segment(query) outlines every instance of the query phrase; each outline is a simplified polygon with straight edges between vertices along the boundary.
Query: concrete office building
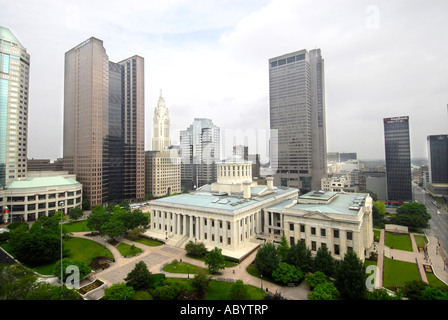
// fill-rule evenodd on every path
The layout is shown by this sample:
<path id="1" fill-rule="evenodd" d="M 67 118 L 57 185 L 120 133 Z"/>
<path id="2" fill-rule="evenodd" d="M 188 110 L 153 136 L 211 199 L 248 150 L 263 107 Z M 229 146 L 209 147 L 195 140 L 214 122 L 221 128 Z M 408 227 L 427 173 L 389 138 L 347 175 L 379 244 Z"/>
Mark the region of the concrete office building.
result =
<path id="1" fill-rule="evenodd" d="M 271 139 L 271 166 L 278 169 L 274 176 L 276 185 L 295 187 L 305 191 L 309 191 L 320 188 L 321 178 L 325 176 L 327 171 L 326 128 L 325 105 L 324 64 L 320 49 L 308 51 L 302 50 L 269 59 L 269 87 L 270 109 L 270 130 L 277 130 L 277 139 Z"/>
<path id="2" fill-rule="evenodd" d="M 181 170 L 181 180 L 182 188 L 195 189 L 207 184 L 217 181 L 216 163 L 220 161 L 220 129 L 209 119 L 199 118 L 195 118 L 193 123 L 185 130 L 180 131 Z"/>
<path id="3" fill-rule="evenodd" d="M 109 202 L 118 202 L 122 200 L 140 200 L 144 198 L 145 187 L 144 182 L 145 173 L 144 144 L 144 58 L 135 56 L 117 63 L 110 62 L 102 41 L 92 37 L 65 53 L 64 94 L 64 144 L 63 149 L 64 169 L 75 175 L 83 185 L 85 198 L 89 200 L 90 207 Z"/>
<path id="4" fill-rule="evenodd" d="M 407 116 L 400 117 L 383 118 L 384 128 L 385 149 L 386 169 L 387 193 L 387 200 L 389 204 L 396 205 L 412 201 L 412 184 L 411 161 L 410 144 L 409 123 L 409 119 Z"/>
<path id="5" fill-rule="evenodd" d="M 448 197 L 448 134 L 443 134 L 441 135 L 432 135 L 427 137 L 429 166 L 428 165 L 429 173 L 429 182 L 426 187 L 427 187 L 428 192 L 434 196 L 441 197 Z"/>

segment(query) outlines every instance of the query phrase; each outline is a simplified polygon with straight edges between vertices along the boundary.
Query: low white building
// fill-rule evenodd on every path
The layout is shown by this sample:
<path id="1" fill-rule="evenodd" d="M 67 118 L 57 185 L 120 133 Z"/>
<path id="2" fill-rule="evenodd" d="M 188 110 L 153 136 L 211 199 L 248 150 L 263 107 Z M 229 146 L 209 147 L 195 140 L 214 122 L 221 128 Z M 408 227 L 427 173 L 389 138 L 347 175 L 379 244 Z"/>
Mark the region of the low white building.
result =
<path id="1" fill-rule="evenodd" d="M 285 200 L 298 198 L 298 190 L 294 188 L 280 187 L 273 187 L 273 177 L 267 177 L 267 185 L 258 186 L 252 179 L 251 172 L 251 164 L 236 162 L 224 162 L 217 165 L 218 182 L 203 186 L 195 193 L 172 196 L 151 201 L 150 207 L 151 215 L 151 227 L 145 234 L 151 237 L 161 239 L 172 245 L 183 248 L 188 241 L 199 241 L 204 243 L 208 249 L 221 248 L 224 255 L 240 259 L 256 248 L 260 243 L 256 238 L 262 236 L 265 228 L 264 208 Z"/>
<path id="2" fill-rule="evenodd" d="M 58 211 L 63 211 L 66 215 L 71 209 L 82 206 L 82 184 L 77 181 L 75 175 L 70 175 L 66 172 L 51 172 L 41 171 L 39 172 L 28 172 L 27 178 L 11 181 L 0 191 L 1 222 L 30 221 L 34 221 L 43 215 L 50 216 L 54 215 Z"/>
<path id="3" fill-rule="evenodd" d="M 369 256 L 373 249 L 373 243 L 374 239 L 372 217 L 372 198 L 367 194 L 342 193 L 327 191 L 313 191 L 292 200 L 288 199 L 268 207 L 264 210 L 266 217 L 264 221 L 268 221 L 267 230 L 270 234 L 280 237 L 284 235 L 291 245 L 303 240 L 315 255 L 319 247 L 326 246 L 335 259 L 342 259 L 347 251 L 354 251 L 362 260 Z"/>

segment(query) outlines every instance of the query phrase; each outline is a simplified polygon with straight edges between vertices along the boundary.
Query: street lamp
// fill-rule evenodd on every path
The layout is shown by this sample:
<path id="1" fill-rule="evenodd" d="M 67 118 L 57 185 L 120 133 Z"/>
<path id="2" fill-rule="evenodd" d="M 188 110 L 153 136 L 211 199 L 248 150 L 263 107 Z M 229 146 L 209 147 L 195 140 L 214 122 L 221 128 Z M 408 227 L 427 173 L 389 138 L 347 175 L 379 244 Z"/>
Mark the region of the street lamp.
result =
<path id="1" fill-rule="evenodd" d="M 61 262 L 60 260 L 61 276 L 61 288 L 63 285 L 63 261 L 62 263 L 63 255 L 63 245 L 62 230 L 63 212 L 63 210 L 61 210 L 61 220 L 60 233 L 61 237 L 60 250 L 60 256 Z M 64 201 L 60 201 L 59 204 L 62 208 L 64 205 Z"/>

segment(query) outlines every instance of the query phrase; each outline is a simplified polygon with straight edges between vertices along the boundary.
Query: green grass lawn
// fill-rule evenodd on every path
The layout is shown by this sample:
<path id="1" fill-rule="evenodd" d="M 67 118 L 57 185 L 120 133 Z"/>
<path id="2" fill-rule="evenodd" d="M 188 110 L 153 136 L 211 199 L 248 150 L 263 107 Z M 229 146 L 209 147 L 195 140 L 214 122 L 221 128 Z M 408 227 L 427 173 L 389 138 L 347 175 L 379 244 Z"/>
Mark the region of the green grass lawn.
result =
<path id="1" fill-rule="evenodd" d="M 403 286 L 406 282 L 414 280 L 420 280 L 417 264 L 403 261 L 395 260 L 385 257 L 384 264 L 384 271 L 383 286 L 389 288 L 396 286 Z"/>
<path id="2" fill-rule="evenodd" d="M 436 276 L 434 273 L 431 273 L 427 272 L 426 274 L 428 281 L 429 284 L 440 289 L 447 289 L 448 287 L 445 283 L 438 278 Z"/>
<path id="3" fill-rule="evenodd" d="M 385 245 L 393 249 L 403 250 L 412 252 L 412 246 L 410 238 L 408 234 L 394 234 L 386 231 L 385 236 Z"/>
<path id="4" fill-rule="evenodd" d="M 87 220 L 80 220 L 82 221 L 77 221 L 64 224 L 63 224 L 66 229 L 66 231 L 70 233 L 75 232 L 80 232 L 87 231 L 85 232 L 91 231 L 87 226 Z"/>
<path id="5" fill-rule="evenodd" d="M 427 237 L 423 235 L 419 235 L 415 234 L 414 236 L 416 243 L 417 247 L 420 248 L 424 248 L 424 246 L 425 240 L 427 244 L 428 242 Z"/>
<path id="6" fill-rule="evenodd" d="M 134 256 L 142 252 L 142 249 L 139 248 L 134 246 L 129 245 L 125 243 L 121 243 L 116 246 L 117 250 L 118 249 L 122 256 L 126 257 L 133 256 Z"/>
<path id="7" fill-rule="evenodd" d="M 188 263 L 182 262 L 176 262 L 176 261 L 171 263 L 164 266 L 163 271 L 173 273 L 178 273 L 189 274 L 187 273 L 193 274 L 197 274 L 199 269 L 207 270 L 205 269 Z"/>
<path id="8" fill-rule="evenodd" d="M 90 264 L 93 259 L 100 256 L 106 257 L 113 258 L 113 254 L 106 248 L 102 245 L 92 240 L 73 237 L 63 242 L 65 248 L 69 249 L 69 258 L 76 260 L 83 260 L 86 264 Z"/>
<path id="9" fill-rule="evenodd" d="M 133 239 L 129 239 L 129 240 L 137 242 L 141 244 L 143 244 L 149 246 L 159 246 L 163 244 L 162 242 L 151 239 L 144 237 L 139 237 L 139 238 L 135 240 Z"/>

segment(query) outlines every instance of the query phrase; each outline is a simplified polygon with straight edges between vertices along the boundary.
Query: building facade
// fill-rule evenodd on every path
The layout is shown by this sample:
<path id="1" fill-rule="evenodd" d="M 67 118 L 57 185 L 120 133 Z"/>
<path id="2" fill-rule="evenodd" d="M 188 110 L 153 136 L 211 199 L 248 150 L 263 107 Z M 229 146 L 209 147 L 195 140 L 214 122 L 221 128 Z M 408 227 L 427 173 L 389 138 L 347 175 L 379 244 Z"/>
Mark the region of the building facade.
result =
<path id="1" fill-rule="evenodd" d="M 321 178 L 325 176 L 327 169 L 325 98 L 324 73 L 324 62 L 319 48 L 312 51 L 302 50 L 269 59 L 269 88 L 270 110 L 270 128 L 277 131 L 276 139 L 271 139 L 271 166 L 277 168 L 277 172 L 274 176 L 276 185 L 295 187 L 305 191 L 309 191 L 320 188 Z"/>
<path id="2" fill-rule="evenodd" d="M 146 151 L 146 195 L 150 194 L 154 197 L 157 198 L 176 193 L 181 193 L 181 159 L 177 150 L 167 150 L 163 151 Z"/>
<path id="3" fill-rule="evenodd" d="M 18 179 L 25 178 L 27 173 L 27 144 L 28 110 L 29 75 L 30 69 L 30 57 L 25 48 L 8 28 L 0 26 L 0 188 L 5 186 L 11 181 Z"/>
<path id="4" fill-rule="evenodd" d="M 409 119 L 407 116 L 400 117 L 383 118 L 384 128 L 385 149 L 386 169 L 387 193 L 387 200 L 389 204 L 398 205 L 407 202 L 411 202 L 413 198 L 412 193 L 411 153 L 410 148 Z"/>
<path id="5" fill-rule="evenodd" d="M 217 181 L 216 163 L 220 161 L 220 129 L 209 119 L 199 118 L 195 118 L 193 123 L 185 130 L 180 130 L 181 172 L 181 180 L 182 188 L 195 189 L 207 184 L 213 183 Z"/>
<path id="6" fill-rule="evenodd" d="M 205 185 L 198 189 L 196 193 L 178 195 L 154 200 L 150 202 L 151 220 L 151 228 L 144 234 L 163 240 L 172 245 L 183 248 L 188 241 L 196 241 L 203 242 L 208 249 L 221 248 L 224 255 L 240 259 L 258 247 L 262 240 L 256 241 L 263 235 L 264 221 L 263 208 L 283 200 L 297 197 L 298 189 L 285 187 L 277 188 L 273 186 L 273 177 L 268 177 L 268 185 L 260 186 L 251 181 L 251 164 L 224 162 L 218 164 L 218 181 L 210 185 Z"/>
<path id="7" fill-rule="evenodd" d="M 168 109 L 166 106 L 164 98 L 160 95 L 157 106 L 154 111 L 153 126 L 152 151 L 163 151 L 167 149 L 171 145 L 170 132 L 170 121 Z"/>
<path id="8" fill-rule="evenodd" d="M 432 135 L 427 137 L 429 166 L 428 165 L 429 173 L 429 182 L 426 187 L 429 192 L 434 196 L 448 196 L 448 137 L 447 133 L 442 135 Z"/>
<path id="9" fill-rule="evenodd" d="M 291 245 L 300 241 L 305 242 L 306 246 L 311 250 L 312 254 L 316 254 L 318 249 L 323 246 L 327 247 L 335 259 L 341 260 L 348 251 L 354 251 L 362 261 L 374 251 L 373 241 L 372 200 L 368 194 L 360 194 L 342 193 L 327 191 L 313 191 L 292 200 L 289 199 L 268 207 L 264 211 L 266 218 L 263 220 L 268 222 L 264 229 L 278 237 L 285 236 Z"/>
<path id="10" fill-rule="evenodd" d="M 144 199 L 144 60 L 137 55 L 117 63 L 110 62 L 102 41 L 92 37 L 65 53 L 64 94 L 64 145 L 63 149 L 64 169 L 74 174 L 83 185 L 85 198 L 89 200 L 90 207 L 107 202 L 118 202 L 124 199 Z"/>

